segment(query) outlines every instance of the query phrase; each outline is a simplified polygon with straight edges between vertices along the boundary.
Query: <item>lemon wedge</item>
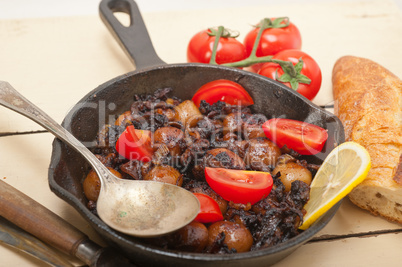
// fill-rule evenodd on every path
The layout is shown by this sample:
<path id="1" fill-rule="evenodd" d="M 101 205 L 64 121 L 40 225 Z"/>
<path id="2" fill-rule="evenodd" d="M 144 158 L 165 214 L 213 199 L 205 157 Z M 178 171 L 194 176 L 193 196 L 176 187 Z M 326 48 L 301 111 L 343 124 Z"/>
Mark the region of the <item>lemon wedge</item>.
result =
<path id="1" fill-rule="evenodd" d="M 371 166 L 370 156 L 366 149 L 362 146 L 355 142 L 345 142 L 333 149 L 326 158 L 316 174 L 310 186 L 310 199 L 304 207 L 307 212 L 304 218 L 304 222 L 298 229 L 305 230 L 316 220 L 350 192 L 355 187 L 365 179 Z"/>

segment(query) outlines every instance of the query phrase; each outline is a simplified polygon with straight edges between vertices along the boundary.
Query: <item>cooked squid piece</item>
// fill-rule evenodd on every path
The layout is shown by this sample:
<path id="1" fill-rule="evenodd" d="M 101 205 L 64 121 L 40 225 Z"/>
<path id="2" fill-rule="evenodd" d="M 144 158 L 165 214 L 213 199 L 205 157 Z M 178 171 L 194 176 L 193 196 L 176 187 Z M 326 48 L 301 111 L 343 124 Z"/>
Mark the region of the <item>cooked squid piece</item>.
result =
<path id="1" fill-rule="evenodd" d="M 99 178 L 95 171 L 91 170 L 86 177 L 83 183 L 83 187 L 84 193 L 87 198 L 88 199 L 92 201 L 97 201 L 100 191 L 101 187 L 101 183 Z M 109 167 L 107 167 L 111 173 L 115 175 L 119 178 L 122 178 L 122 174 L 117 171 Z"/>
<path id="2" fill-rule="evenodd" d="M 169 150 L 171 155 L 173 156 L 177 156 L 181 155 L 185 147 L 184 140 L 184 135 L 183 131 L 175 127 L 168 126 L 166 127 L 162 127 L 156 130 L 153 135 L 154 142 L 154 146 L 157 147 L 162 144 L 166 145 Z"/>
<path id="3" fill-rule="evenodd" d="M 207 152 L 204 158 L 204 163 L 205 167 L 223 168 L 234 169 L 241 169 L 241 170 L 245 169 L 245 164 L 243 160 L 235 153 L 225 148 L 218 148 L 207 151 Z"/>
<path id="4" fill-rule="evenodd" d="M 269 172 L 276 164 L 278 158 L 281 154 L 279 147 L 277 146 L 267 138 L 254 138 L 256 139 L 249 140 L 245 155 L 245 162 L 249 168 L 253 169 L 252 170 Z"/>
<path id="5" fill-rule="evenodd" d="M 115 124 L 117 126 L 121 126 L 125 127 L 132 124 L 133 119 L 134 119 L 132 115 L 131 111 L 127 111 L 123 113 L 116 119 Z"/>
<path id="6" fill-rule="evenodd" d="M 252 114 L 252 115 L 248 117 L 246 121 L 242 124 L 242 128 L 243 134 L 245 139 L 248 140 L 256 138 L 265 138 L 266 136 L 262 128 L 262 125 L 267 119 L 264 115 L 260 114 Z"/>
<path id="7" fill-rule="evenodd" d="M 203 117 L 201 113 L 195 104 L 190 100 L 186 100 L 176 106 L 175 111 L 176 112 L 175 119 L 176 121 L 180 121 L 183 125 L 187 125 L 193 126 Z"/>
<path id="8" fill-rule="evenodd" d="M 172 248 L 182 251 L 193 252 L 202 252 L 207 245 L 208 241 L 208 231 L 207 227 L 203 224 L 199 222 L 194 221 L 180 229 L 171 236 L 170 243 Z"/>
<path id="9" fill-rule="evenodd" d="M 229 133 L 236 133 L 240 132 L 241 133 L 243 127 L 242 126 L 247 116 L 246 114 L 238 113 L 229 113 L 223 120 L 223 134 L 225 135 Z"/>
<path id="10" fill-rule="evenodd" d="M 285 186 L 285 189 L 288 193 L 291 189 L 291 186 L 294 181 L 302 181 L 307 184 L 310 185 L 312 181 L 312 173 L 305 167 L 301 165 L 296 162 L 291 161 L 283 164 L 278 164 L 275 168 L 272 173 L 274 175 L 280 174 L 279 178 Z"/>
<path id="11" fill-rule="evenodd" d="M 171 166 L 167 165 L 156 165 L 144 176 L 144 180 L 149 180 L 167 183 L 179 186 L 181 186 L 183 182 L 183 177 L 181 173 L 178 170 Z"/>
<path id="12" fill-rule="evenodd" d="M 202 180 L 206 178 L 204 173 L 205 167 L 222 168 L 235 169 L 244 170 L 246 166 L 243 160 L 235 153 L 225 148 L 216 148 L 207 151 L 204 156 L 200 161 L 200 163 L 193 168 L 193 174 L 197 179 Z"/>
<path id="13" fill-rule="evenodd" d="M 225 248 L 229 251 L 236 252 L 246 252 L 250 250 L 253 243 L 253 238 L 249 230 L 243 225 L 239 224 L 229 221 L 221 221 L 214 223 L 208 227 L 208 241 L 207 250 L 211 253 L 226 253 Z"/>

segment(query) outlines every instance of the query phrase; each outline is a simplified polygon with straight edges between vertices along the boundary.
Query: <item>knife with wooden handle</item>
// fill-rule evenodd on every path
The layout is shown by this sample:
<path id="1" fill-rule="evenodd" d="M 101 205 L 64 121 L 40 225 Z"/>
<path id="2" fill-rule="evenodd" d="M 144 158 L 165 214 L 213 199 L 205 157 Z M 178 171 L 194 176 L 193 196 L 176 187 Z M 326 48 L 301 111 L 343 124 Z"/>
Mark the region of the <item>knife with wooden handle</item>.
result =
<path id="1" fill-rule="evenodd" d="M 89 266 L 134 266 L 124 257 L 110 248 L 104 248 L 93 242 L 82 232 L 42 205 L 16 189 L 5 182 L 0 180 L 0 215 L 17 226 L 36 237 L 45 243 L 69 255 L 77 258 L 81 260 Z"/>
<path id="2" fill-rule="evenodd" d="M 58 267 L 73 267 L 74 265 L 65 257 L 59 253 L 54 249 L 15 225 L 0 216 L 0 244 L 4 244 L 13 247 L 30 255 L 46 263 L 51 266 Z"/>

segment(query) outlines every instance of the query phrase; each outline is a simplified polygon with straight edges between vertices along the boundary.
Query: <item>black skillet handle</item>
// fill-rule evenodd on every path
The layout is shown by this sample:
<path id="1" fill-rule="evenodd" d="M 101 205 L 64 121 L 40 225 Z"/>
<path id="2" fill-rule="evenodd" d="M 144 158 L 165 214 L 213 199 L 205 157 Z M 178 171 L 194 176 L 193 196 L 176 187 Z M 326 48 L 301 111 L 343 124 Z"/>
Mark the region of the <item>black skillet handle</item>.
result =
<path id="1" fill-rule="evenodd" d="M 110 31 L 123 49 L 128 55 L 135 65 L 137 70 L 142 68 L 165 64 L 157 55 L 154 48 L 138 7 L 134 0 L 102 0 L 99 6 L 100 17 Z M 124 12 L 130 16 L 130 25 L 127 27 L 121 24 L 114 14 L 114 12 Z"/>

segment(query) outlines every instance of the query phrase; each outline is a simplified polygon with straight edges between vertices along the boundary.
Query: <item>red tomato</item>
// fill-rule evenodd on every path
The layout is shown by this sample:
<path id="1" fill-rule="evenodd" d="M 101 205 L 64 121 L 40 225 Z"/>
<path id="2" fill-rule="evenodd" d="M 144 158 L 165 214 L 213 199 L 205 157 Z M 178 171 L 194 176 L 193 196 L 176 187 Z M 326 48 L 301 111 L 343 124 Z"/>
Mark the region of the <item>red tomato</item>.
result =
<path id="1" fill-rule="evenodd" d="M 220 79 L 205 84 L 197 90 L 192 99 L 192 100 L 197 107 L 200 107 L 201 100 L 205 100 L 207 103 L 212 104 L 220 100 L 229 104 L 234 105 L 248 106 L 254 104 L 253 100 L 246 90 L 239 84 L 230 80 Z"/>
<path id="2" fill-rule="evenodd" d="M 266 136 L 280 147 L 286 146 L 303 155 L 313 155 L 321 152 L 328 137 L 328 134 L 326 130 L 318 126 L 308 123 L 296 120 L 275 118 L 267 121 L 262 125 L 263 130 Z"/>
<path id="3" fill-rule="evenodd" d="M 125 131 L 121 134 L 116 143 L 116 149 L 119 154 L 126 158 L 130 160 L 139 160 L 145 162 L 149 162 L 152 157 L 153 151 L 151 143 L 151 132 L 147 130 L 141 130 L 135 129 L 133 125 L 129 125 L 131 126 L 126 127 Z"/>
<path id="4" fill-rule="evenodd" d="M 271 20 L 274 26 L 270 28 L 265 29 L 262 34 L 259 44 L 257 48 L 256 55 L 258 57 L 274 55 L 283 50 L 290 49 L 301 49 L 302 42 L 300 33 L 298 29 L 294 24 L 289 21 L 289 26 L 281 28 L 275 27 L 275 19 L 272 18 Z M 248 33 L 245 38 L 243 42 L 245 45 L 248 57 L 250 55 L 255 41 L 259 31 L 261 27 L 256 27 Z M 254 72 L 258 72 L 259 68 L 264 64 L 261 63 L 251 66 L 251 70 Z M 279 22 L 277 26 L 281 27 L 279 26 L 286 24 L 286 20 L 276 21 L 276 23 Z"/>
<path id="5" fill-rule="evenodd" d="M 215 40 L 215 36 L 208 35 L 212 33 L 210 29 L 206 30 L 203 30 L 192 37 L 188 45 L 187 52 L 187 61 L 189 62 L 210 63 L 213 48 Z M 239 61 L 246 58 L 246 50 L 243 44 L 234 38 L 232 37 L 224 37 L 224 36 L 219 39 L 219 43 L 217 48 L 216 57 L 216 63 L 221 64 Z"/>
<path id="6" fill-rule="evenodd" d="M 271 175 L 267 172 L 249 171 L 220 168 L 215 168 L 205 167 L 205 176 L 207 182 L 213 190 L 226 200 L 244 204 L 251 203 L 252 205 L 269 195 L 273 185 L 273 181 Z"/>
<path id="7" fill-rule="evenodd" d="M 214 199 L 205 194 L 199 193 L 192 193 L 196 196 L 200 203 L 200 210 L 197 216 L 194 220 L 203 223 L 211 223 L 223 220 L 223 216 L 218 204 Z"/>
<path id="8" fill-rule="evenodd" d="M 321 70 L 319 66 L 313 58 L 304 52 L 297 50 L 283 50 L 275 55 L 272 59 L 276 59 L 286 61 L 291 61 L 295 65 L 298 63 L 300 58 L 303 60 L 303 65 L 300 73 L 308 77 L 312 81 L 308 84 L 304 83 L 298 83 L 297 92 L 301 94 L 310 100 L 313 100 L 319 91 L 321 86 L 322 78 Z M 265 63 L 261 68 L 258 73 L 262 75 L 272 79 L 277 80 L 276 77 L 281 77 L 284 73 L 283 69 L 279 65 L 275 63 Z M 279 80 L 280 81 L 292 89 L 291 83 L 287 82 L 283 82 Z"/>

